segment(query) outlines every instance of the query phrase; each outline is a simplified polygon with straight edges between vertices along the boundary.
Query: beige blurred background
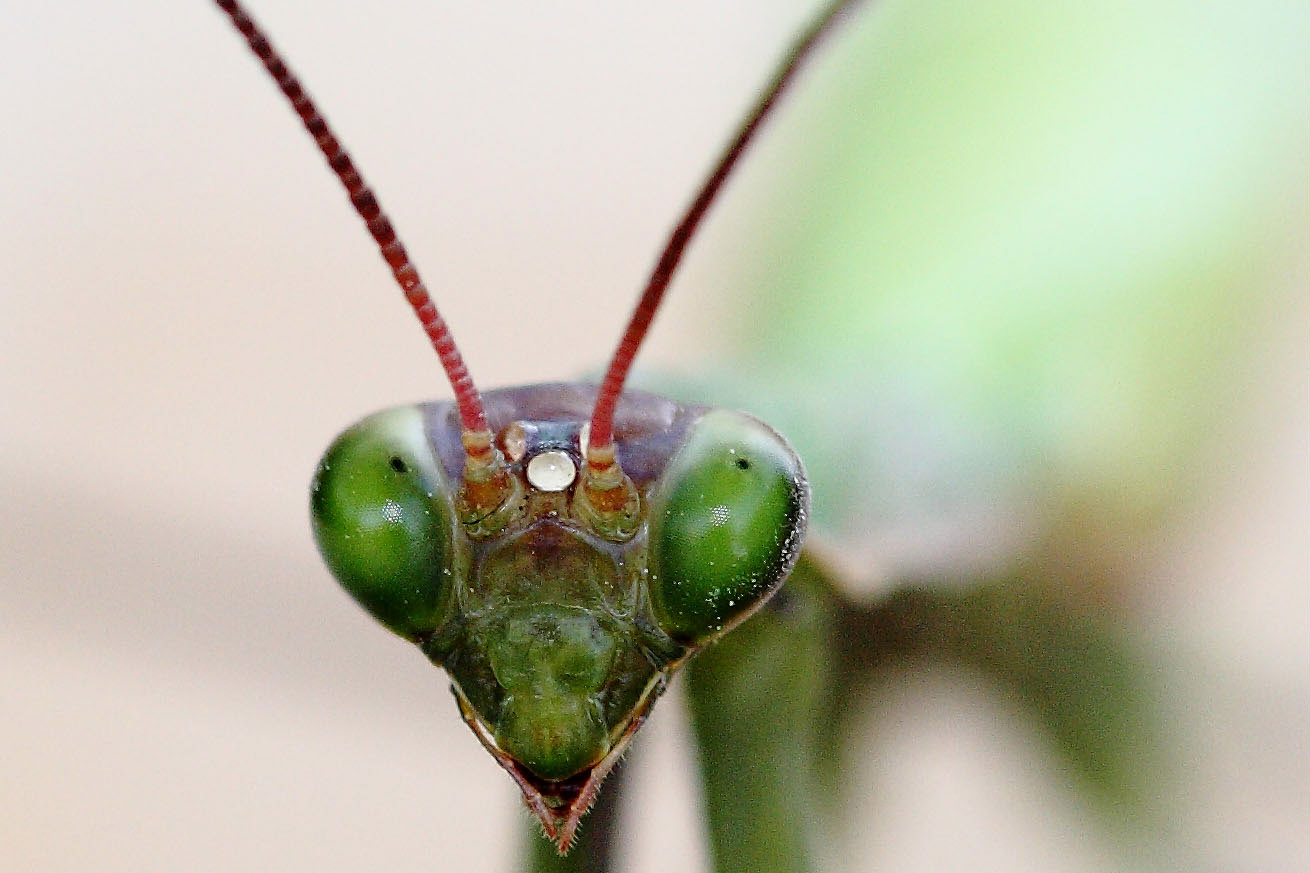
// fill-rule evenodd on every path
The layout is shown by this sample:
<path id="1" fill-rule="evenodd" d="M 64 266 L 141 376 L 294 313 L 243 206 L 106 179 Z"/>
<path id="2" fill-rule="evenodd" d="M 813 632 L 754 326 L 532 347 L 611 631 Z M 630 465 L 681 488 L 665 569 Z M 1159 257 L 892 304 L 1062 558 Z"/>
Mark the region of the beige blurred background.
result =
<path id="1" fill-rule="evenodd" d="M 508 870 L 526 820 L 513 787 L 459 721 L 442 675 L 352 605 L 321 568 L 308 532 L 305 487 L 318 455 L 341 426 L 382 405 L 447 395 L 437 364 L 316 152 L 226 22 L 205 2 L 164 3 L 5 4 L 0 43 L 0 485 L 0 869 L 56 871 L 226 870 Z M 481 385 L 575 377 L 604 359 L 667 227 L 810 5 L 793 1 L 623 4 L 322 3 L 262 0 L 253 9 L 326 109 L 415 254 Z M 1289 312 L 1266 327 L 1257 379 L 1234 414 L 1231 461 L 1139 569 L 1151 622 L 1201 670 L 1168 678 L 1206 688 L 1180 716 L 1196 767 L 1184 808 L 1216 871 L 1310 868 L 1310 448 L 1310 353 L 1302 269 Z M 857 777 L 851 832 L 833 862 L 864 870 L 1106 870 L 1119 863 L 1103 835 L 1039 763 L 1044 753 L 990 702 L 943 681 L 924 680 L 872 721 L 883 741 Z M 623 851 L 630 870 L 705 869 L 695 791 L 676 693 L 659 707 L 635 757 L 637 798 Z M 719 244 L 745 236 L 753 217 L 737 209 L 710 223 L 662 314 L 642 360 L 692 371 L 712 355 L 715 330 L 698 318 Z M 762 186 L 768 162 L 739 181 Z"/>

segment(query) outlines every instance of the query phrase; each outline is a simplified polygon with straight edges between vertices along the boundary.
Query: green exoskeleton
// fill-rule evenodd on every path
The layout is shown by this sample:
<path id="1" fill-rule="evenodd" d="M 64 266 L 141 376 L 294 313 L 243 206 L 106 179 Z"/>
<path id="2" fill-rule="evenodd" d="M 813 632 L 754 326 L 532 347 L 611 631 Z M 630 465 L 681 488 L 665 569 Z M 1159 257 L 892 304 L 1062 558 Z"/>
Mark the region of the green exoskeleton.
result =
<path id="1" fill-rule="evenodd" d="M 463 719 L 513 778 L 549 836 L 565 851 L 606 774 L 643 722 L 673 672 L 704 647 L 746 619 L 777 591 L 795 564 L 805 535 L 810 493 L 801 461 L 780 434 L 748 415 L 623 390 L 629 367 L 687 245 L 729 173 L 797 70 L 851 2 L 832 3 L 800 39 L 675 229 L 646 286 L 601 385 L 539 384 L 478 394 L 447 327 L 376 199 L 296 78 L 236 0 L 217 0 L 282 90 L 338 176 L 437 352 L 454 390 L 455 400 L 395 408 L 369 416 L 341 434 L 326 452 L 313 480 L 311 504 L 314 533 L 326 563 L 345 589 L 378 620 L 446 669 Z"/>
<path id="2" fill-rule="evenodd" d="M 413 642 L 449 673 L 463 719 L 517 783 L 548 832 L 566 847 L 583 812 L 675 669 L 698 649 L 749 615 L 780 585 L 798 556 L 809 496 L 801 464 L 787 444 L 766 425 L 739 413 L 676 404 L 652 394 L 626 394 L 614 427 L 616 443 L 641 508 L 631 520 L 588 505 L 577 472 L 586 453 L 585 418 L 596 396 L 594 387 L 551 383 L 486 393 L 487 414 L 510 487 L 494 508 L 461 506 L 465 460 L 459 421 L 452 402 L 400 407 L 371 415 L 345 432 L 328 448 L 313 483 L 313 527 L 324 558 L 341 584 L 384 625 Z"/>

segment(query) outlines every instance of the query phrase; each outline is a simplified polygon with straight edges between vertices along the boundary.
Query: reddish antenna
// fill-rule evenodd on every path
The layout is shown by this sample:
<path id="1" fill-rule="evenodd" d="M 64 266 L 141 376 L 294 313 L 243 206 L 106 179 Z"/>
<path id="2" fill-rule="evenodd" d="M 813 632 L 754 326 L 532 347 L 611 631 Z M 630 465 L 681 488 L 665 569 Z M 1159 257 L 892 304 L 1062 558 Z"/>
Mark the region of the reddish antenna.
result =
<path id="1" fill-rule="evenodd" d="M 828 4 L 791 47 L 764 94 L 748 116 L 673 231 L 651 274 L 615 351 L 598 392 L 590 424 L 587 462 L 593 473 L 602 473 L 614 463 L 613 436 L 614 413 L 631 365 L 691 239 L 729 175 L 784 91 L 804 64 L 849 8 L 854 7 L 860 0 L 837 0 Z"/>
<path id="2" fill-rule="evenodd" d="M 373 192 L 365 182 L 317 107 L 265 35 L 236 0 L 216 0 L 217 4 L 229 17 L 286 97 L 345 188 L 352 204 L 365 223 L 434 348 L 452 386 L 465 436 L 464 445 L 472 461 L 491 462 L 491 438 L 482 401 L 447 325 L 439 313 L 415 267 Z"/>

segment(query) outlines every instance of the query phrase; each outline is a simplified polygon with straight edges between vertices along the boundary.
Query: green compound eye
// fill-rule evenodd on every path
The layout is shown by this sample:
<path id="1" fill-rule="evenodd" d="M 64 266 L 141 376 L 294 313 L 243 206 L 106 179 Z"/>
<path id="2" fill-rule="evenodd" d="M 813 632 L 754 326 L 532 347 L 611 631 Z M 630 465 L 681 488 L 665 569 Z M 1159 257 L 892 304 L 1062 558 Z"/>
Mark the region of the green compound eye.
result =
<path id="1" fill-rule="evenodd" d="M 443 617 L 453 588 L 453 512 L 449 490 L 425 436 L 421 412 L 415 407 L 398 407 L 369 416 L 341 434 L 325 452 L 314 478 L 311 493 L 312 524 L 317 545 L 329 569 L 347 592 L 380 622 L 399 635 L 414 640 L 435 630 Z"/>
<path id="2" fill-rule="evenodd" d="M 659 622 L 670 635 L 685 641 L 703 642 L 752 609 L 781 585 L 798 552 L 804 532 L 808 493 L 803 467 L 794 452 L 775 432 L 756 420 L 737 413 L 716 410 L 703 416 L 667 468 L 650 500 L 651 533 L 652 599 Z"/>

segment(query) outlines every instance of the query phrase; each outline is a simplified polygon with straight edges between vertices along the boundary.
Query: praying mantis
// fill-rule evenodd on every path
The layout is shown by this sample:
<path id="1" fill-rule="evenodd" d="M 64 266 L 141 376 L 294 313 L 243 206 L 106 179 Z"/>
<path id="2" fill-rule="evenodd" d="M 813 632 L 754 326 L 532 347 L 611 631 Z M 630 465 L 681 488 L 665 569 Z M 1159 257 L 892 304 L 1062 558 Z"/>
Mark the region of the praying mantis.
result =
<path id="1" fill-rule="evenodd" d="M 798 576 L 792 583 L 796 588 L 795 594 L 800 600 L 799 604 L 794 601 L 789 604 L 781 604 L 787 608 L 779 608 L 776 615 L 772 612 L 762 612 L 757 615 L 754 623 L 747 623 L 733 634 L 755 634 L 755 638 L 749 640 L 757 649 L 769 642 L 769 636 L 777 641 L 781 641 L 783 637 L 779 636 L 778 629 L 789 627 L 805 627 L 801 623 L 807 616 L 814 617 L 807 612 L 806 592 L 813 592 L 817 590 L 823 590 L 823 583 L 819 580 L 829 574 L 822 573 L 813 566 L 803 565 Z M 690 662 L 688 668 L 694 696 L 699 694 L 702 700 L 706 698 L 705 688 L 715 687 L 711 679 L 715 671 L 726 675 L 732 663 L 728 660 L 734 652 L 734 636 L 723 637 L 722 642 L 702 655 L 703 658 L 714 658 L 718 655 L 722 655 L 718 663 L 705 667 L 705 671 L 700 673 L 705 679 L 697 679 L 697 662 Z M 712 721 L 716 715 L 722 723 L 718 725 L 718 734 L 713 731 L 702 736 L 702 745 L 713 748 L 715 735 L 721 738 L 731 737 L 732 721 L 731 715 L 721 710 L 717 713 L 709 712 L 701 714 L 701 722 Z M 721 831 L 728 836 L 719 835 L 719 840 L 732 840 L 731 834 L 748 834 L 749 828 L 741 826 L 741 822 L 733 822 L 728 825 L 719 827 Z M 761 805 L 756 805 L 755 809 L 744 811 L 740 821 L 748 821 L 753 817 L 759 822 L 765 822 L 766 809 L 761 809 Z M 724 859 L 740 859 L 747 856 L 743 855 L 744 849 L 739 845 L 729 845 L 723 852 Z M 579 454 L 583 454 L 579 428 L 579 433 L 569 435 L 565 454 L 569 454 L 569 450 L 574 446 L 574 439 L 580 440 L 576 444 Z M 581 844 L 579 848 L 570 859 L 586 859 L 585 847 Z M 800 869 L 800 866 L 778 866 L 778 869 Z M 744 866 L 740 869 L 767 869 L 760 866 Z M 724 869 L 728 869 L 728 865 L 732 864 L 732 860 L 723 860 Z M 570 821 L 567 817 L 561 828 L 561 834 Z M 804 699 L 804 693 L 797 694 L 793 699 Z M 723 820 L 732 822 L 730 815 L 724 815 Z M 731 739 L 719 739 L 727 746 Z M 748 646 L 747 641 L 742 640 L 740 646 Z M 448 472 L 444 474 L 449 476 L 449 464 L 444 464 Z M 829 613 L 829 615 L 845 615 L 845 613 Z M 798 845 L 803 845 L 804 840 L 798 840 Z M 386 457 L 386 463 L 390 464 L 390 457 Z M 803 637 L 804 633 L 795 633 L 799 637 Z M 575 808 L 570 806 L 570 816 Z M 546 444 L 542 443 L 535 447 L 540 448 Z M 794 640 L 790 642 L 803 642 L 803 640 Z M 401 459 L 403 463 L 407 464 L 406 459 Z M 529 439 L 525 434 L 525 443 Z M 578 461 L 574 461 L 575 465 L 580 465 Z M 601 794 L 601 798 L 605 799 L 605 794 Z M 790 557 L 783 564 L 790 562 Z M 803 853 L 803 848 L 797 850 Z M 696 688 L 702 689 L 699 693 Z M 794 652 L 791 657 L 796 657 Z"/>

